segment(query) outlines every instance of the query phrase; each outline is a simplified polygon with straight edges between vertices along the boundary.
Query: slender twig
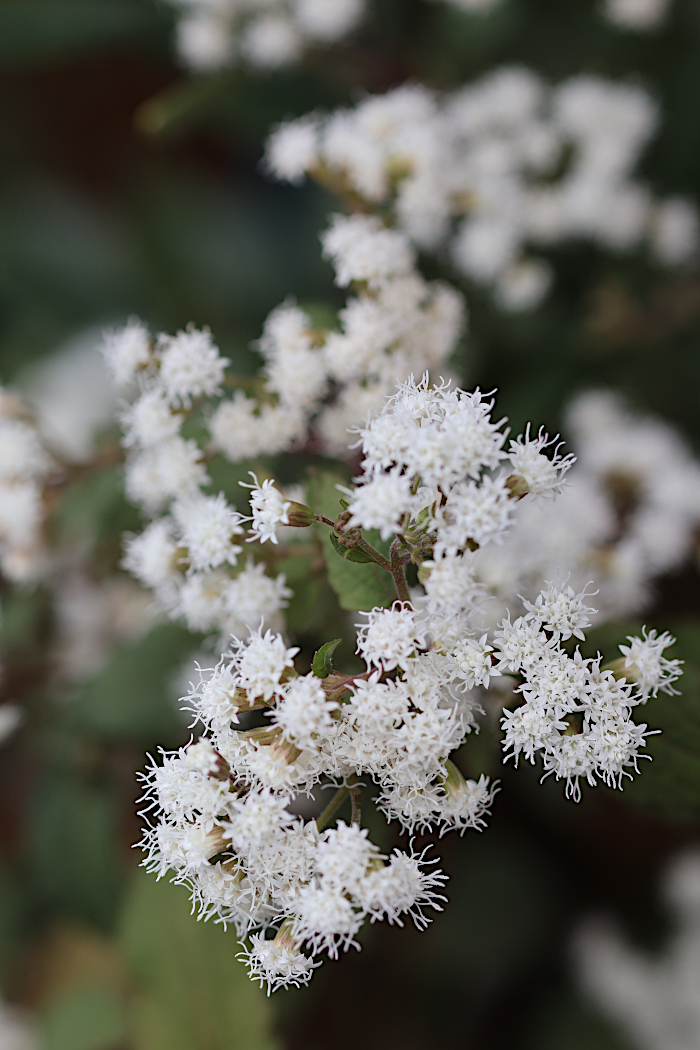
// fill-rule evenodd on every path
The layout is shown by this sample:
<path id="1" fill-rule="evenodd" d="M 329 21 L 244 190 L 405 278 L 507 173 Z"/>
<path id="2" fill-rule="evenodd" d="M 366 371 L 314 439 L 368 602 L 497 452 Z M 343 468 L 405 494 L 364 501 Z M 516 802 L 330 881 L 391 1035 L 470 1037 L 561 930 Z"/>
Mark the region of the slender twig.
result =
<path id="1" fill-rule="evenodd" d="M 348 779 L 335 793 L 321 813 L 316 819 L 317 826 L 320 832 L 326 827 L 338 809 L 355 788 L 357 784 L 357 779 L 353 773 Z"/>
<path id="2" fill-rule="evenodd" d="M 357 546 L 373 560 L 378 565 L 387 571 L 392 572 L 390 561 L 361 535 L 357 542 Z"/>
<path id="3" fill-rule="evenodd" d="M 351 823 L 361 825 L 362 796 L 362 788 L 358 785 L 356 785 L 350 789 L 351 809 Z"/>
<path id="4" fill-rule="evenodd" d="M 404 566 L 404 561 L 399 551 L 399 542 L 396 538 L 392 543 L 390 549 L 390 564 L 389 569 L 393 578 L 398 598 L 402 602 L 410 603 L 410 598 Z"/>

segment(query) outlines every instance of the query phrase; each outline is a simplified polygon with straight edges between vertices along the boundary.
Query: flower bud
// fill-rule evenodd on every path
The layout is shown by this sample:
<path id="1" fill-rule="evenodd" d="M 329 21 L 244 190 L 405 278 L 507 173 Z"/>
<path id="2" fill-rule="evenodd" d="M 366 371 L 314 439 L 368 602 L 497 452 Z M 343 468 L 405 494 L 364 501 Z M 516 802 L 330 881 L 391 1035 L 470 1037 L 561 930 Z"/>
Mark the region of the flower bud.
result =
<path id="1" fill-rule="evenodd" d="M 316 516 L 313 510 L 308 506 L 295 502 L 289 501 L 287 509 L 288 526 L 303 528 L 311 526 L 316 520 Z"/>

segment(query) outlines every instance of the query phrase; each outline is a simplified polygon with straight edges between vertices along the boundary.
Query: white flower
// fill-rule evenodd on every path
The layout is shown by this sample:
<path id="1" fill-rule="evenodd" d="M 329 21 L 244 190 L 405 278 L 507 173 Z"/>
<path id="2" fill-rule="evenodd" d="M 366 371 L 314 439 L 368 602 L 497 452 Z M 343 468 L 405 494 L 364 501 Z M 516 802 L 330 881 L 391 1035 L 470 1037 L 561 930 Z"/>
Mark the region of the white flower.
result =
<path id="1" fill-rule="evenodd" d="M 43 447 L 36 429 L 22 420 L 0 416 L 0 482 L 15 481 L 28 481 L 33 477 L 40 477 L 48 471 L 51 461 Z"/>
<path id="2" fill-rule="evenodd" d="M 170 405 L 190 407 L 193 398 L 204 396 L 209 397 L 219 392 L 229 360 L 221 357 L 218 349 L 213 343 L 209 329 L 198 330 L 191 326 L 185 331 L 180 331 L 174 336 L 160 335 L 158 339 L 158 355 L 159 365 L 158 380 Z"/>
<path id="3" fill-rule="evenodd" d="M 280 726 L 285 737 L 302 749 L 315 750 L 318 746 L 315 737 L 327 730 L 332 723 L 331 712 L 339 706 L 333 701 L 329 701 L 319 679 L 310 674 L 293 680 L 287 683 L 275 709 L 273 716 L 275 724 Z"/>
<path id="4" fill-rule="evenodd" d="M 276 529 L 280 526 L 289 524 L 288 511 L 291 505 L 290 501 L 286 501 L 280 492 L 276 487 L 273 479 L 265 479 L 261 486 L 254 472 L 249 472 L 254 484 L 239 482 L 242 486 L 251 489 L 250 502 L 252 517 L 248 519 L 252 522 L 250 531 L 253 535 L 248 538 L 249 542 L 256 540 L 263 543 L 270 539 L 275 545 L 277 541 Z"/>
<path id="5" fill-rule="evenodd" d="M 229 506 L 223 493 L 215 497 L 192 497 L 178 501 L 173 506 L 173 517 L 180 531 L 182 546 L 186 547 L 191 571 L 206 571 L 227 563 L 234 566 L 242 548 L 233 543 L 233 537 L 243 532 L 241 515 Z"/>
<path id="6" fill-rule="evenodd" d="M 350 497 L 348 508 L 351 515 L 348 525 L 351 529 L 357 526 L 368 529 L 377 529 L 385 540 L 398 531 L 404 515 L 410 514 L 415 502 L 411 489 L 411 478 L 396 471 L 371 475 L 367 481 L 352 490 L 344 490 Z"/>
<path id="7" fill-rule="evenodd" d="M 331 259 L 336 270 L 336 282 L 341 288 L 353 282 L 365 282 L 372 288 L 380 287 L 387 279 L 409 274 L 414 264 L 414 254 L 408 241 L 402 234 L 384 227 L 378 219 L 372 216 L 353 215 L 348 217 L 338 215 L 333 217 L 330 227 L 322 236 L 324 256 Z"/>
<path id="8" fill-rule="evenodd" d="M 675 639 L 668 632 L 658 635 L 655 629 L 647 630 L 643 628 L 641 637 L 628 636 L 629 646 L 622 645 L 618 647 L 625 657 L 624 664 L 626 677 L 638 685 L 644 697 L 656 696 L 659 691 L 672 695 L 677 692 L 672 686 L 682 673 L 680 660 L 669 660 L 662 655 L 665 649 L 675 644 Z"/>
<path id="9" fill-rule="evenodd" d="M 178 549 L 174 539 L 172 522 L 168 519 L 159 519 L 149 523 L 141 534 L 126 536 L 124 546 L 125 552 L 122 565 L 144 585 L 155 590 L 166 587 L 178 578 L 177 559 Z"/>
<path id="10" fill-rule="evenodd" d="M 479 483 L 472 481 L 459 483 L 450 490 L 447 503 L 436 511 L 435 522 L 438 538 L 437 547 L 440 552 L 453 554 L 468 547 L 470 541 L 481 546 L 489 542 L 499 542 L 511 526 L 514 513 L 509 491 L 502 476 L 486 476 Z"/>
<path id="11" fill-rule="evenodd" d="M 266 939 L 264 932 L 252 934 L 250 938 L 250 948 L 239 955 L 247 965 L 251 979 L 260 983 L 261 987 L 267 986 L 268 995 L 279 988 L 299 987 L 308 983 L 315 967 L 319 965 L 295 947 L 293 940 L 289 935 L 282 940 L 279 935 L 273 939 Z"/>
<path id="12" fill-rule="evenodd" d="M 544 454 L 545 449 L 555 444 L 559 437 L 550 439 L 541 427 L 536 438 L 530 438 L 530 425 L 528 424 L 525 434 L 510 442 L 508 456 L 511 462 L 512 469 L 517 481 L 523 483 L 526 492 L 536 496 L 552 496 L 561 490 L 565 475 L 576 460 L 572 454 L 562 457 L 558 452 L 559 445 L 555 447 L 553 457 L 549 457 Z M 525 494 L 516 489 L 516 495 Z"/>
<path id="13" fill-rule="evenodd" d="M 330 958 L 337 958 L 338 947 L 342 946 L 345 950 L 354 943 L 354 937 L 362 924 L 362 914 L 354 909 L 351 903 L 342 892 L 326 885 L 314 883 L 302 889 L 297 900 L 292 931 L 294 938 L 300 942 L 308 945 L 314 955 L 323 950 L 327 952 Z"/>
<path id="14" fill-rule="evenodd" d="M 525 600 L 523 603 L 528 612 L 526 619 L 535 621 L 539 627 L 543 627 L 550 632 L 555 640 L 566 640 L 572 636 L 585 641 L 583 630 L 591 625 L 591 616 L 595 614 L 596 610 L 584 604 L 585 599 L 590 596 L 587 592 L 588 583 L 583 591 L 576 594 L 571 586 L 556 585 L 548 581 L 547 588 L 539 594 L 534 604 Z"/>
<path id="15" fill-rule="evenodd" d="M 390 609 L 376 608 L 364 614 L 369 622 L 358 626 L 358 636 L 357 651 L 369 665 L 389 671 L 397 667 L 405 667 L 407 661 L 416 649 L 421 647 L 425 642 L 423 633 L 410 606 L 395 602 Z"/>
<path id="16" fill-rule="evenodd" d="M 634 31 L 643 32 L 655 29 L 663 22 L 670 5 L 670 0 L 606 0 L 605 9 L 605 15 L 607 19 L 622 28 Z"/>
<path id="17" fill-rule="evenodd" d="M 396 922 L 402 925 L 400 915 L 410 914 L 417 928 L 423 929 L 431 922 L 424 914 L 422 908 L 427 905 L 441 912 L 446 898 L 436 891 L 444 886 L 448 878 L 439 870 L 427 871 L 422 869 L 435 862 L 423 860 L 424 854 L 411 854 L 395 849 L 388 864 L 373 868 L 363 879 L 357 895 L 362 906 L 372 919 L 386 919 L 391 923 Z"/>
<path id="18" fill-rule="evenodd" d="M 455 673 L 469 685 L 481 685 L 488 688 L 491 677 L 499 677 L 501 672 L 492 660 L 493 646 L 487 643 L 487 637 L 485 633 L 479 640 L 466 638 L 450 649 L 450 655 L 454 658 L 456 665 Z"/>
<path id="19" fill-rule="evenodd" d="M 269 630 L 263 635 L 260 630 L 252 634 L 246 643 L 234 638 L 234 658 L 242 688 L 246 689 L 251 697 L 262 697 L 267 700 L 280 691 L 280 680 L 285 669 L 293 667 L 293 658 L 299 650 L 295 647 L 287 648 L 281 636 L 272 634 Z"/>
<path id="20" fill-rule="evenodd" d="M 317 162 L 317 126 L 313 116 L 305 119 L 280 125 L 271 135 L 266 145 L 266 162 L 271 173 L 279 180 L 286 180 L 293 183 L 300 183 L 306 174 Z"/>
<path id="21" fill-rule="evenodd" d="M 225 628 L 229 633 L 237 636 L 242 635 L 262 622 L 266 626 L 277 629 L 281 626 L 281 612 L 286 606 L 293 592 L 287 587 L 284 573 L 273 577 L 266 575 L 264 563 L 248 562 L 234 578 L 224 582 L 221 589 L 222 601 L 222 614 Z"/>
<path id="22" fill-rule="evenodd" d="M 371 865 L 381 858 L 376 845 L 369 840 L 367 829 L 354 824 L 348 826 L 343 821 L 339 821 L 336 827 L 325 831 L 317 848 L 316 865 L 323 886 L 354 895 L 358 893 Z"/>
<path id="23" fill-rule="evenodd" d="M 454 612 L 472 608 L 482 591 L 475 578 L 475 565 L 473 556 L 468 552 L 464 554 L 445 555 L 437 560 L 425 560 L 422 565 L 422 572 L 429 608 L 435 611 L 439 609 Z"/>
<path id="24" fill-rule="evenodd" d="M 131 501 L 142 505 L 147 512 L 156 512 L 171 500 L 183 497 L 194 496 L 199 488 L 207 483 L 209 479 L 202 461 L 203 454 L 193 439 L 187 440 L 176 436 L 134 456 L 127 461 L 125 473 L 125 488 L 127 496 Z"/>
<path id="25" fill-rule="evenodd" d="M 134 402 L 121 412 L 120 421 L 124 433 L 122 441 L 123 445 L 128 448 L 139 446 L 146 448 L 155 446 L 176 436 L 180 429 L 183 419 L 182 415 L 173 412 L 169 400 L 158 385 L 146 391 Z"/>
<path id="26" fill-rule="evenodd" d="M 146 368 L 151 361 L 152 347 L 152 340 L 147 328 L 137 318 L 131 318 L 125 327 L 119 330 L 105 333 L 100 349 L 116 386 L 124 387 L 133 381 L 139 372 Z"/>

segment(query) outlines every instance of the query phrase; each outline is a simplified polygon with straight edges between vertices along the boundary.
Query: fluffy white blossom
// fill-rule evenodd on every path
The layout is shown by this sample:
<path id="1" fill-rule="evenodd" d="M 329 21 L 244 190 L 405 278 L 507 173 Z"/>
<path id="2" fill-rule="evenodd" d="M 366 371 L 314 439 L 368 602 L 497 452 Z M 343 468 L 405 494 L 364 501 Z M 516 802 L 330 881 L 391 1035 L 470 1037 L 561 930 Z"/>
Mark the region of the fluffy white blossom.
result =
<path id="1" fill-rule="evenodd" d="M 231 362 L 222 357 L 212 341 L 209 329 L 199 330 L 190 325 L 186 331 L 180 331 L 174 336 L 161 335 L 158 340 L 157 353 L 159 366 L 158 381 L 168 402 L 173 405 L 190 406 L 193 398 L 204 396 L 209 397 L 219 392 L 226 366 Z"/>
<path id="2" fill-rule="evenodd" d="M 581 74 L 551 88 L 531 70 L 507 66 L 451 94 L 439 95 L 419 85 L 403 86 L 327 116 L 304 117 L 273 132 L 267 151 L 268 167 L 279 178 L 298 183 L 304 174 L 329 180 L 385 214 L 421 248 L 437 250 L 449 244 L 456 265 L 473 281 L 492 288 L 497 303 L 505 310 L 530 309 L 542 301 L 552 284 L 552 267 L 532 251 L 583 237 L 613 252 L 628 252 L 648 243 L 661 265 L 681 265 L 695 256 L 698 244 L 697 216 L 691 204 L 682 200 L 655 201 L 649 189 L 635 178 L 634 169 L 657 124 L 657 110 L 650 96 L 638 87 Z M 377 279 L 364 247 L 358 256 L 350 234 L 377 220 L 357 216 L 338 228 L 338 249 L 343 266 L 341 281 Z M 664 0 L 609 0 L 607 10 L 641 29 L 663 15 Z M 377 225 L 376 260 L 380 268 L 398 264 L 397 230 L 381 231 Z M 477 0 L 466 0 L 458 5 L 476 9 Z"/>
<path id="3" fill-rule="evenodd" d="M 606 0 L 604 8 L 605 15 L 608 20 L 623 29 L 641 32 L 653 30 L 662 24 L 670 8 L 671 0 Z"/>
<path id="4" fill-rule="evenodd" d="M 261 485 L 255 475 L 251 473 L 254 484 L 240 483 L 251 490 L 250 497 L 250 505 L 252 513 L 250 530 L 253 535 L 249 539 L 259 540 L 262 544 L 268 540 L 275 544 L 278 542 L 276 532 L 278 527 L 289 524 L 288 512 L 291 504 L 276 487 L 272 479 L 265 479 Z"/>
<path id="5" fill-rule="evenodd" d="M 250 974 L 269 990 L 308 982 L 323 953 L 332 959 L 353 946 L 364 921 L 428 923 L 424 908 L 442 908 L 444 876 L 420 855 L 398 850 L 384 857 L 362 823 L 363 788 L 374 784 L 378 809 L 408 833 L 483 830 L 499 785 L 484 774 L 468 780 L 453 760 L 486 711 L 506 703 L 501 720 L 504 758 L 541 763 L 542 773 L 564 781 L 566 794 L 578 800 L 582 784 L 617 786 L 637 771 L 649 729 L 631 714 L 653 694 L 673 692 L 681 664 L 662 655 L 674 639 L 651 630 L 621 646 L 621 657 L 609 664 L 563 645 L 574 637 L 582 642 L 595 611 L 589 605 L 590 587 L 550 581 L 522 601 L 522 615 L 512 619 L 509 609 L 488 627 L 489 587 L 482 581 L 490 550 L 507 541 L 521 505 L 546 514 L 537 498 L 548 493 L 556 507 L 563 476 L 571 464 L 542 431 L 532 440 L 529 428 L 505 450 L 505 420 L 492 421 L 493 402 L 424 376 L 418 384 L 411 376 L 357 432 L 363 459 L 337 530 L 379 527 L 391 544 L 388 557 L 366 544 L 361 548 L 395 584 L 398 599 L 390 608 L 374 607 L 356 624 L 357 650 L 363 669 L 349 675 L 335 669 L 321 650 L 308 673 L 300 674 L 293 663 L 299 651 L 271 624 L 289 594 L 283 577 L 268 576 L 263 561 L 234 564 L 240 549 L 231 547 L 242 521 L 221 495 L 175 499 L 170 512 L 128 543 L 127 563 L 193 627 L 224 630 L 227 623 L 245 624 L 216 667 L 199 671 L 182 704 L 203 736 L 177 753 L 166 754 L 144 774 L 145 866 L 188 885 L 199 916 L 236 926 Z M 271 539 L 297 515 L 334 527 L 330 520 L 285 498 L 270 479 L 261 485 L 253 474 L 251 498 L 253 540 Z M 263 345 L 304 345 L 308 331 L 305 316 L 289 305 L 270 319 Z M 418 585 L 409 590 L 405 568 L 416 564 Z M 324 788 L 336 789 L 325 807 Z"/>

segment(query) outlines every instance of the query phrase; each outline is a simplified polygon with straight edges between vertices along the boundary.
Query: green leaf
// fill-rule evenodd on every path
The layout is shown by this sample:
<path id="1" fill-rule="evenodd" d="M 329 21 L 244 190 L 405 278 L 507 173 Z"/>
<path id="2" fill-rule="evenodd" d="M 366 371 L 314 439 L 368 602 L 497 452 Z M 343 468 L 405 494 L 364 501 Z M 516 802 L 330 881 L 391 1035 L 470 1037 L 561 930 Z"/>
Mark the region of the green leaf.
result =
<path id="1" fill-rule="evenodd" d="M 160 624 L 129 648 L 119 651 L 67 711 L 67 716 L 79 725 L 110 739 L 135 741 L 148 747 L 154 741 L 178 732 L 182 726 L 177 710 L 171 684 L 174 676 L 196 644 L 195 638 L 183 629 L 173 624 Z"/>
<path id="2" fill-rule="evenodd" d="M 327 526 L 319 525 L 315 528 L 322 541 L 329 582 L 336 594 L 341 608 L 351 611 L 368 610 L 378 606 L 389 606 L 395 597 L 390 575 L 371 562 L 365 564 L 344 557 L 338 558 L 332 535 Z M 310 501 L 314 508 L 330 518 L 335 518 L 339 501 L 338 484 L 343 484 L 343 479 L 329 473 L 319 473 L 309 484 Z M 368 537 L 372 543 L 375 537 Z"/>
<path id="3" fill-rule="evenodd" d="M 245 967 L 236 959 L 237 945 L 235 934 L 211 923 L 197 922 L 191 913 L 187 890 L 139 872 L 135 875 L 123 916 L 121 939 L 128 967 L 139 990 L 132 1017 L 133 1050 L 277 1050 L 278 1044 L 272 1033 L 273 1016 L 271 1003 L 263 991 L 249 980 Z"/>
<path id="4" fill-rule="evenodd" d="M 342 638 L 338 638 L 324 644 L 316 653 L 313 659 L 312 666 L 312 672 L 316 677 L 325 678 L 332 672 L 332 657 L 335 650 L 342 642 Z"/>
<path id="5" fill-rule="evenodd" d="M 127 39 L 149 34 L 159 27 L 158 14 L 143 4 L 129 0 L 6 0 L 0 7 L 0 66 L 14 67 L 58 57 L 66 57 L 98 47 L 113 46 Z"/>
<path id="6" fill-rule="evenodd" d="M 649 736 L 641 753 L 649 756 L 653 761 L 639 761 L 640 771 L 632 781 L 624 781 L 622 793 L 616 791 L 616 796 L 627 802 L 653 809 L 666 817 L 681 821 L 693 821 L 700 818 L 700 621 L 687 620 L 676 624 L 666 625 L 677 638 L 677 643 L 670 652 L 670 656 L 684 660 L 683 675 L 676 685 L 680 692 L 678 696 L 661 695 L 634 710 L 634 721 L 646 723 L 650 730 L 661 730 L 655 735 Z M 588 641 L 601 648 L 607 658 L 615 659 L 617 643 L 625 641 L 625 635 L 639 633 L 638 624 L 608 625 L 590 633 Z"/>
<path id="7" fill-rule="evenodd" d="M 37 781 L 27 816 L 27 831 L 32 887 L 39 899 L 103 927 L 112 920 L 118 897 L 123 869 L 119 852 L 120 837 L 118 808 L 114 790 L 106 783 L 90 781 L 55 767 Z"/>
<path id="8" fill-rule="evenodd" d="M 329 581 L 338 598 L 339 603 L 342 608 L 350 611 L 369 610 L 378 606 L 388 607 L 396 597 L 391 587 L 389 575 L 374 564 L 362 565 L 335 557 L 330 541 L 326 539 L 325 545 L 326 561 Z"/>
<path id="9" fill-rule="evenodd" d="M 118 1050 L 125 1045 L 127 1034 L 127 1020 L 125 1007 L 117 995 L 105 988 L 87 986 L 72 989 L 52 1002 L 45 1013 L 42 1028 L 42 1050 Z"/>
<path id="10" fill-rule="evenodd" d="M 344 547 L 340 545 L 338 535 L 330 531 L 329 536 L 331 543 L 337 554 L 345 560 L 361 564 L 373 563 L 373 559 L 361 549 L 358 547 Z"/>

